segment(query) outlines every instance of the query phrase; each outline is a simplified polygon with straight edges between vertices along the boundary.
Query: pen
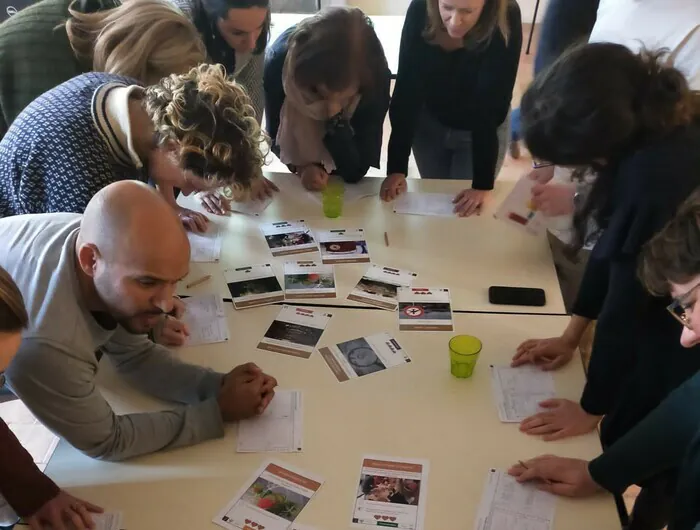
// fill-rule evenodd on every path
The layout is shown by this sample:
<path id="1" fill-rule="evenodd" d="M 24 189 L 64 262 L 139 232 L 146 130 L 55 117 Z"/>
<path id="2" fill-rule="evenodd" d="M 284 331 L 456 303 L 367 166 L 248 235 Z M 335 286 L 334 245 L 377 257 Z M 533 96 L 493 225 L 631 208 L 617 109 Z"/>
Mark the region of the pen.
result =
<path id="1" fill-rule="evenodd" d="M 186 289 L 187 287 L 189 289 L 195 287 L 211 279 L 211 275 L 206 275 L 186 285 Z"/>
<path id="2" fill-rule="evenodd" d="M 523 468 L 527 470 L 530 469 L 522 460 L 518 460 L 518 462 Z M 548 485 L 552 485 L 553 483 L 552 481 L 548 479 L 542 478 L 541 481 Z"/>
<path id="3" fill-rule="evenodd" d="M 389 242 L 388 233 L 386 232 L 384 232 L 384 236 L 385 244 L 388 248 L 389 246 Z"/>

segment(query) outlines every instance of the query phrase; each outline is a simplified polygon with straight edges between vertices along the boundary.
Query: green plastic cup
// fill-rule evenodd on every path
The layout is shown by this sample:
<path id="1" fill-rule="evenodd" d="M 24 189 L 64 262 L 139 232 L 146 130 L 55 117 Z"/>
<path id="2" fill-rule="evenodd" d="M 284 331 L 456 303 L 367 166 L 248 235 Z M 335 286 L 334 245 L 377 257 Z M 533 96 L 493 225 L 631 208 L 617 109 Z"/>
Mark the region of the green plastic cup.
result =
<path id="1" fill-rule="evenodd" d="M 458 378 L 471 378 L 482 348 L 482 343 L 478 338 L 468 335 L 459 335 L 452 338 L 449 343 L 449 349 L 452 375 Z"/>
<path id="2" fill-rule="evenodd" d="M 322 193 L 324 215 L 329 218 L 338 218 L 342 213 L 343 207 L 344 189 L 343 182 L 334 182 L 329 183 Z"/>

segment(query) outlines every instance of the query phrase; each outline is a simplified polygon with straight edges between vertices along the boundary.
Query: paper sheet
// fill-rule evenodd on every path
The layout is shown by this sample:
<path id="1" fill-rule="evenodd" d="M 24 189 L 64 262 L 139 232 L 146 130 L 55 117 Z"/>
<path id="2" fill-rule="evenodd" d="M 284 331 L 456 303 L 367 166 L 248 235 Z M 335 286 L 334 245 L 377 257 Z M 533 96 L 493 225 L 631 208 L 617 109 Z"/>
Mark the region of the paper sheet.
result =
<path id="1" fill-rule="evenodd" d="M 366 455 L 363 459 L 351 522 L 353 528 L 373 528 L 390 527 L 411 530 L 420 530 L 424 528 L 424 521 L 427 498 L 427 484 L 429 465 L 426 460 L 422 460 Z"/>
<path id="2" fill-rule="evenodd" d="M 512 477 L 503 471 L 491 469 L 489 473 L 474 527 L 475 530 L 552 530 L 554 518 L 556 499 L 552 494 L 540 491 L 533 484 L 520 484 Z"/>
<path id="3" fill-rule="evenodd" d="M 318 247 L 313 235 L 303 220 L 290 222 L 286 221 L 264 224 L 259 227 L 262 232 L 273 256 L 280 256 L 317 251 Z"/>
<path id="4" fill-rule="evenodd" d="M 400 214 L 432 216 L 449 217 L 455 217 L 453 200 L 454 194 L 435 193 L 409 192 L 401 195 L 394 201 L 394 212 Z"/>
<path id="5" fill-rule="evenodd" d="M 182 299 L 186 307 L 183 321 L 188 326 L 190 334 L 186 341 L 185 346 L 192 346 L 224 342 L 229 339 L 229 334 L 224 303 L 220 296 L 215 294 L 208 294 L 204 295 L 197 295 Z"/>
<path id="6" fill-rule="evenodd" d="M 270 264 L 261 264 L 225 270 L 224 276 L 233 300 L 234 306 L 237 310 L 271 304 L 284 300 L 284 292 Z"/>
<path id="7" fill-rule="evenodd" d="M 247 215 L 258 216 L 267 209 L 267 208 L 273 201 L 275 197 L 267 197 L 262 200 L 252 200 L 243 202 L 231 201 L 230 206 L 231 211 Z"/>
<path id="8" fill-rule="evenodd" d="M 210 223 L 209 231 L 203 234 L 199 234 L 188 232 L 188 236 L 191 248 L 190 262 L 218 262 L 220 258 L 223 236 L 222 232 L 218 229 L 217 225 Z"/>
<path id="9" fill-rule="evenodd" d="M 95 524 L 95 530 L 122 530 L 122 521 L 123 517 L 121 512 L 111 512 L 113 513 L 92 514 L 92 517 Z"/>
<path id="10" fill-rule="evenodd" d="M 514 368 L 509 366 L 490 366 L 493 395 L 498 409 L 499 418 L 503 422 L 519 422 L 543 410 L 538 404 L 543 401 L 555 397 L 555 387 L 552 373 L 544 372 L 535 366 L 523 366 Z"/>
<path id="11" fill-rule="evenodd" d="M 323 347 L 318 350 L 339 382 L 343 382 L 379 372 L 411 362 L 407 352 L 400 346 L 398 342 L 387 333 L 381 333 L 367 337 L 363 337 L 328 347 Z"/>
<path id="12" fill-rule="evenodd" d="M 398 296 L 399 308 L 398 314 L 400 331 L 453 331 L 453 320 L 449 289 L 445 288 L 431 288 L 403 287 L 398 289 Z"/>
<path id="13" fill-rule="evenodd" d="M 370 259 L 369 252 L 364 230 L 360 228 L 356 229 L 336 229 L 328 231 L 321 231 L 316 233 L 322 260 L 324 264 L 345 263 L 369 263 Z"/>
<path id="14" fill-rule="evenodd" d="M 403 287 L 409 287 L 417 276 L 414 272 L 390 268 L 372 264 L 368 268 L 364 275 L 349 295 L 347 299 L 393 311 L 397 310 L 398 305 L 398 288 Z"/>
<path id="15" fill-rule="evenodd" d="M 509 195 L 506 197 L 494 215 L 495 218 L 503 220 L 526 231 L 531 234 L 536 235 L 545 233 L 548 225 L 548 220 L 544 215 L 536 210 L 532 202 L 532 187 L 537 183 L 526 175 L 522 177 L 516 184 Z"/>
<path id="16" fill-rule="evenodd" d="M 19 440 L 22 446 L 29 452 L 38 468 L 43 472 L 46 468 L 59 442 L 59 437 L 55 435 L 38 420 L 20 400 L 14 400 L 0 404 L 0 416 Z"/>
<path id="17" fill-rule="evenodd" d="M 268 461 L 248 480 L 232 501 L 213 519 L 214 523 L 228 530 L 288 530 L 308 503 L 324 483 L 322 478 L 278 461 Z"/>
<path id="18" fill-rule="evenodd" d="M 332 314 L 310 308 L 294 307 L 285 305 L 272 323 L 259 343 L 257 347 L 262 350 L 270 351 L 307 359 L 310 358 L 332 316 Z"/>
<path id="19" fill-rule="evenodd" d="M 336 298 L 336 283 L 334 266 L 315 261 L 297 261 L 295 262 L 286 262 L 284 268 L 284 278 L 285 300 L 298 300 L 324 298 Z"/>
<path id="20" fill-rule="evenodd" d="M 277 390 L 272 401 L 264 413 L 258 417 L 240 421 L 238 429 L 237 452 L 301 452 L 303 448 L 303 407 L 302 392 L 297 390 Z"/>

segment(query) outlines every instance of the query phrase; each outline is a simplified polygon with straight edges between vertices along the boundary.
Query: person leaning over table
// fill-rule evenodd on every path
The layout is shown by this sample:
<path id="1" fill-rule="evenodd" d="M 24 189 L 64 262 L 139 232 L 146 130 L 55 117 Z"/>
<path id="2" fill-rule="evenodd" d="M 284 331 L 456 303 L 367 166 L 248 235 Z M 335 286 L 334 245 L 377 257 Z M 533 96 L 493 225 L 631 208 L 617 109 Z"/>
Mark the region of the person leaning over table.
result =
<path id="1" fill-rule="evenodd" d="M 526 466 L 516 465 L 509 472 L 523 482 L 540 480 L 538 487 L 556 494 L 571 497 L 585 497 L 604 489 L 619 495 L 634 483 L 640 483 L 667 470 L 676 468 L 681 470 L 668 530 L 691 530 L 700 526 L 700 374 L 696 374 L 671 394 L 641 422 L 590 462 L 547 455 L 527 461 Z M 645 246 L 639 268 L 640 275 L 648 290 L 667 302 L 669 294 L 674 297 L 668 308 L 672 315 L 683 323 L 681 328 L 669 314 L 658 316 L 675 323 L 682 347 L 689 348 L 700 345 L 700 192 L 696 191 L 679 210 L 676 216 Z"/>
<path id="2" fill-rule="evenodd" d="M 524 141 L 534 156 L 564 166 L 595 173 L 596 177 L 586 201 L 574 218 L 580 248 L 592 219 L 603 230 L 590 255 L 569 325 L 561 337 L 520 345 L 512 364 L 534 363 L 550 370 L 569 362 L 588 322 L 598 319 L 586 384 L 579 403 L 558 398 L 542 404 L 547 410 L 522 421 L 521 431 L 554 440 L 590 432 L 601 422 L 601 438 L 604 448 L 613 444 L 647 416 L 666 396 L 700 369 L 700 355 L 692 355 L 678 344 L 676 323 L 666 318 L 666 302 L 647 293 L 636 276 L 636 262 L 643 246 L 673 215 L 679 206 L 700 183 L 700 93 L 690 91 L 685 77 L 677 70 L 662 63 L 662 54 L 645 52 L 635 54 L 620 44 L 598 43 L 576 47 L 559 58 L 547 71 L 537 77 L 524 96 L 521 104 Z M 669 502 L 675 481 L 673 471 L 647 479 L 633 509 L 631 529 L 662 528 L 667 523 Z"/>
<path id="3" fill-rule="evenodd" d="M 165 0 L 130 0 L 121 6 L 117 0 L 44 0 L 19 12 L 0 25 L 0 140 L 22 110 L 41 94 L 78 75 L 90 71 L 102 71 L 134 78 L 146 84 L 154 84 L 172 73 L 185 73 L 191 68 L 205 61 L 204 46 L 193 24 Z"/>
<path id="4" fill-rule="evenodd" d="M 174 211 L 158 193 L 144 183 L 124 180 L 101 189 L 91 200 L 83 215 L 66 213 L 16 216 L 0 219 L 0 264 L 12 274 L 26 301 L 29 319 L 18 353 L 6 371 L 8 386 L 44 425 L 90 457 L 116 461 L 161 450 L 185 446 L 224 436 L 224 423 L 261 414 L 274 396 L 276 381 L 250 362 L 224 374 L 182 362 L 165 347 L 150 342 L 145 335 L 172 309 L 176 284 L 188 274 L 190 253 L 189 240 Z M 116 415 L 98 389 L 95 379 L 98 371 L 97 351 L 101 351 L 119 375 L 135 389 L 178 405 L 160 412 Z"/>
<path id="5" fill-rule="evenodd" d="M 92 527 L 90 512 L 102 512 L 100 508 L 80 499 L 74 497 L 63 491 L 37 468 L 31 456 L 22 445 L 4 421 L 0 417 L 0 507 L 6 501 L 17 515 L 23 517 L 32 530 L 42 530 L 45 524 L 58 529 L 62 523 L 70 521 L 76 530 L 82 530 Z M 0 266 L 0 374 L 3 373 L 19 348 L 22 330 L 28 326 L 28 317 L 21 292 L 7 272 Z"/>
<path id="6" fill-rule="evenodd" d="M 266 98 L 267 131 L 272 140 L 272 149 L 309 190 L 325 189 L 331 174 L 338 174 L 345 182 L 355 183 L 362 179 L 370 167 L 379 167 L 384 121 L 390 98 L 390 73 L 382 46 L 369 19 L 360 9 L 347 7 L 330 7 L 283 32 L 266 55 L 264 79 Z"/>
<path id="7" fill-rule="evenodd" d="M 409 156 L 412 148 L 422 178 L 472 180 L 472 188 L 464 190 L 455 198 L 455 212 L 461 216 L 468 216 L 479 212 L 501 166 L 507 145 L 508 114 L 519 61 L 522 39 L 520 11 L 516 1 L 509 0 L 413 0 L 408 8 L 401 39 L 398 74 L 389 112 L 392 128 L 388 151 L 388 176 L 382 184 L 381 195 L 384 200 L 391 200 L 405 191 Z"/>
<path id="8" fill-rule="evenodd" d="M 206 231 L 207 216 L 177 206 L 171 187 L 180 188 L 185 195 L 224 184 L 233 184 L 245 187 L 261 184 L 263 157 L 259 143 L 263 136 L 245 91 L 227 76 L 221 65 L 201 65 L 184 74 L 168 76 L 156 84 L 145 87 L 136 80 L 113 74 L 92 72 L 73 78 L 39 97 L 20 114 L 0 143 L 0 216 L 34 213 L 63 212 L 82 212 L 94 194 L 109 183 L 124 179 L 153 180 L 189 230 Z"/>

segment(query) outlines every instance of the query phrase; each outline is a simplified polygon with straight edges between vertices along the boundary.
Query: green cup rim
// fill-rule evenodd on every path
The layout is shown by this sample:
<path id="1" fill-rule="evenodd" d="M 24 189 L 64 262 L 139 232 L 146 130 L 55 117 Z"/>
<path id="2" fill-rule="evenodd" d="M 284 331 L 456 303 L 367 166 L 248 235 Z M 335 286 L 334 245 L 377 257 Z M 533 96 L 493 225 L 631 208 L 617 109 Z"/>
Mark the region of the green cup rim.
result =
<path id="1" fill-rule="evenodd" d="M 450 352 L 460 356 L 467 357 L 475 356 L 479 354 L 483 348 L 483 344 L 481 340 L 477 337 L 470 335 L 458 335 L 451 338 L 448 344 Z M 452 345 L 454 340 L 455 340 L 461 337 L 471 337 L 479 342 L 479 347 L 477 351 L 470 353 L 463 353 L 458 351 L 454 349 Z"/>

